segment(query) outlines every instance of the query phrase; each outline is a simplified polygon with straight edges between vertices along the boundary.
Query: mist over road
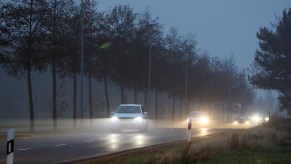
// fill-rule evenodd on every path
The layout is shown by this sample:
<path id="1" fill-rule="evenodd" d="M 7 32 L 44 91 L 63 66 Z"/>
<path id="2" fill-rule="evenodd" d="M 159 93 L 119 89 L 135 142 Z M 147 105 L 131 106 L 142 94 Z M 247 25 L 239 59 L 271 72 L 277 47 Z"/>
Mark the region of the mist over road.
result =
<path id="1" fill-rule="evenodd" d="M 19 139 L 15 138 L 14 159 L 14 164 L 31 164 L 35 163 L 39 164 L 44 163 L 56 163 L 96 156 L 99 156 L 116 152 L 126 150 L 148 146 L 171 141 L 179 140 L 187 138 L 187 128 L 150 128 L 148 133 L 140 133 L 134 130 L 124 130 L 119 133 L 111 133 L 110 125 L 106 124 L 101 127 L 95 127 L 76 130 L 75 131 L 69 130 L 68 132 L 48 134 L 43 133 L 43 134 L 31 137 Z M 224 129 L 214 129 L 212 128 L 198 129 L 197 128 L 192 130 L 193 137 L 203 136 L 221 131 Z M 6 142 L 0 141 L 0 163 L 5 163 L 6 157 L 3 155 L 6 154 Z"/>

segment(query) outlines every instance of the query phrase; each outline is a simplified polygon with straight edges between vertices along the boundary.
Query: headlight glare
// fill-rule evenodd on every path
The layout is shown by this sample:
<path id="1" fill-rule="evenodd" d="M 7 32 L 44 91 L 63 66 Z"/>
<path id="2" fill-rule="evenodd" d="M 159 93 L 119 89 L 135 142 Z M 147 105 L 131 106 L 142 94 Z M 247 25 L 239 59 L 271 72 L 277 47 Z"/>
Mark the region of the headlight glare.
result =
<path id="1" fill-rule="evenodd" d="M 137 117 L 133 120 L 137 121 L 141 121 L 142 119 L 142 117 Z"/>
<path id="2" fill-rule="evenodd" d="M 253 116 L 253 121 L 256 122 L 260 122 L 261 118 L 257 115 L 254 115 L 256 116 Z"/>
<path id="3" fill-rule="evenodd" d="M 112 117 L 111 118 L 112 121 L 117 121 L 119 119 L 115 116 L 114 116 Z"/>
<path id="4" fill-rule="evenodd" d="M 209 123 L 208 122 L 208 118 L 206 117 L 201 117 L 200 119 L 200 123 L 205 124 Z"/>

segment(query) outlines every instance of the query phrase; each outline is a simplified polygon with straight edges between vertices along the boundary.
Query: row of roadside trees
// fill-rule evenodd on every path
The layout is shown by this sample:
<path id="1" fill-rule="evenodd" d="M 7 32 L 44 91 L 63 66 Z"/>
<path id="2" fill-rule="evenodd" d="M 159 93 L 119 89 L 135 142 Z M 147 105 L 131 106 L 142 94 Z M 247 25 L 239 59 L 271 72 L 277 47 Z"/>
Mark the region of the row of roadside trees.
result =
<path id="1" fill-rule="evenodd" d="M 89 117 L 94 118 L 92 100 L 92 80 L 103 80 L 107 115 L 110 116 L 109 82 L 120 88 L 120 103 L 138 103 L 137 96 L 139 92 L 144 92 L 144 103 L 147 102 L 149 91 L 155 94 L 155 119 L 158 119 L 158 99 L 159 93 L 166 93 L 172 97 L 173 108 L 172 115 L 175 111 L 175 102 L 177 98 L 184 99 L 185 106 L 194 101 L 213 103 L 227 102 L 230 104 L 236 102 L 246 105 L 251 104 L 253 97 L 253 93 L 247 81 L 245 72 L 238 69 L 232 57 L 224 59 L 212 58 L 205 52 L 198 51 L 196 38 L 191 35 L 180 35 L 177 28 L 171 27 L 168 33 L 165 33 L 163 26 L 157 17 L 153 17 L 147 7 L 142 13 L 137 13 L 128 5 L 119 5 L 108 11 L 100 11 L 96 1 L 84 1 L 83 8 L 83 19 L 81 19 L 81 5 L 72 0 L 63 1 L 59 0 L 13 0 L 0 2 L 0 45 L 3 50 L 0 55 L 0 63 L 2 67 L 9 75 L 19 78 L 26 78 L 28 91 L 30 120 L 30 129 L 34 130 L 34 115 L 33 89 L 31 79 L 32 72 L 46 73 L 50 71 L 52 78 L 52 106 L 53 128 L 57 130 L 57 92 L 58 78 L 70 78 L 73 82 L 73 119 L 77 119 L 78 104 L 77 99 L 77 79 L 81 71 L 80 64 L 81 20 L 83 20 L 84 44 L 84 70 L 85 76 L 88 81 L 88 103 Z M 129 89 L 133 90 L 134 94 L 132 102 L 128 100 L 124 91 Z M 148 80 L 149 74 L 151 77 L 150 91 Z"/>

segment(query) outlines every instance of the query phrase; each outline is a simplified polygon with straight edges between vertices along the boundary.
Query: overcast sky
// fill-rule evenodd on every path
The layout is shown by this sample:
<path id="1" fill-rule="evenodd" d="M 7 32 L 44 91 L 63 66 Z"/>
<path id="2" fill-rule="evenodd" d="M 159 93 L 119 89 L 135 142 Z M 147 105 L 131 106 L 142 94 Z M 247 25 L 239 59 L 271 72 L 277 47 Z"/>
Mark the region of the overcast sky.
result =
<path id="1" fill-rule="evenodd" d="M 258 48 L 258 40 L 256 37 L 256 33 L 260 27 L 271 27 L 270 23 L 276 21 L 276 16 L 281 16 L 283 10 L 291 7 L 291 0 L 99 0 L 99 8 L 102 10 L 112 9 L 116 4 L 128 4 L 133 8 L 135 12 L 143 12 L 147 4 L 150 8 L 150 10 L 154 17 L 159 17 L 160 23 L 165 25 L 166 33 L 170 26 L 178 27 L 180 34 L 186 35 L 192 32 L 198 42 L 198 47 L 203 50 L 207 50 L 210 56 L 216 57 L 228 57 L 232 54 L 236 59 L 236 63 L 242 68 L 248 67 L 253 60 L 255 50 Z"/>

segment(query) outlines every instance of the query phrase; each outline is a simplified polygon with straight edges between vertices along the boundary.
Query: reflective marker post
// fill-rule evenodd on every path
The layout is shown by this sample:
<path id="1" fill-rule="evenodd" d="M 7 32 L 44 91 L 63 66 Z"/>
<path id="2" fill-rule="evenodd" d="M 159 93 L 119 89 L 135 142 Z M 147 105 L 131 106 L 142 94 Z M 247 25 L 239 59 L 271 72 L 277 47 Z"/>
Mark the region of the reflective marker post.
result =
<path id="1" fill-rule="evenodd" d="M 191 142 L 192 136 L 191 125 L 192 121 L 189 117 L 188 124 L 188 142 Z"/>
<path id="2" fill-rule="evenodd" d="M 7 131 L 7 159 L 6 163 L 9 164 L 13 164 L 14 144 L 14 129 L 11 129 Z"/>

